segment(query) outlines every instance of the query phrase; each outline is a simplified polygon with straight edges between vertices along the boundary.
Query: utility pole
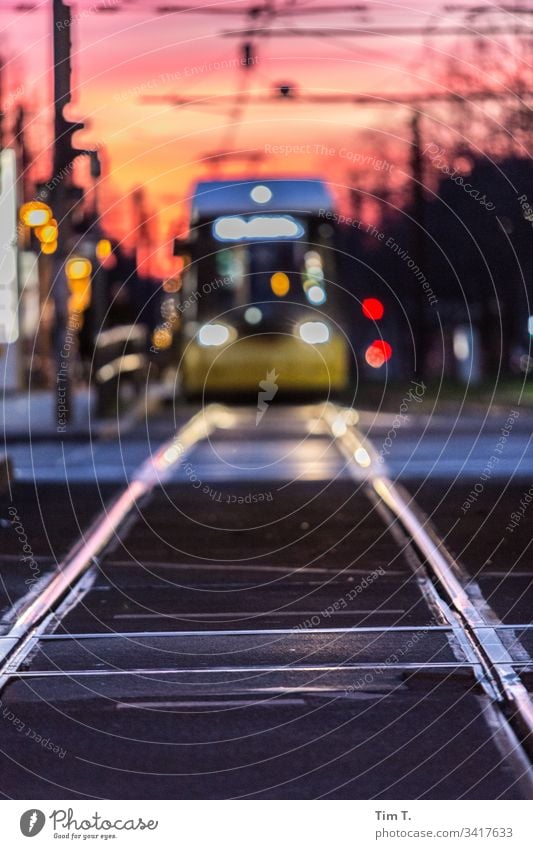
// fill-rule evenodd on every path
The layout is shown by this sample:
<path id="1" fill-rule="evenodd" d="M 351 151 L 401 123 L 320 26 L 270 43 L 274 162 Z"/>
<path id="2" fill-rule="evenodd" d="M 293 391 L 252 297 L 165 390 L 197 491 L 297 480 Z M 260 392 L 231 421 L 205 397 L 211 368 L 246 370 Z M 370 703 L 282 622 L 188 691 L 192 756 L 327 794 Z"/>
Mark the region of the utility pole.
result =
<path id="1" fill-rule="evenodd" d="M 73 396 L 72 391 L 73 370 L 77 354 L 77 332 L 80 318 L 69 311 L 69 289 L 66 274 L 66 262 L 72 249 L 75 234 L 74 225 L 76 207 L 83 197 L 83 190 L 74 184 L 72 171 L 75 159 L 87 152 L 73 147 L 72 138 L 75 132 L 84 128 L 84 123 L 69 121 L 64 114 L 64 109 L 71 103 L 71 30 L 73 21 L 71 7 L 61 0 L 53 0 L 53 12 L 52 21 L 54 76 L 53 80 L 54 116 L 53 169 L 51 180 L 47 184 L 49 194 L 46 199 L 53 208 L 59 229 L 57 250 L 53 257 L 52 294 L 55 312 L 53 332 L 53 345 L 56 368 L 54 386 L 58 432 L 64 432 L 66 426 L 72 417 Z"/>
<path id="2" fill-rule="evenodd" d="M 4 62 L 2 57 L 0 55 L 0 191 L 1 193 L 2 167 L 1 162 L 2 158 L 1 154 L 4 146 L 4 118 L 5 118 L 3 110 L 3 92 L 4 70 Z"/>
<path id="3" fill-rule="evenodd" d="M 14 127 L 15 144 L 18 151 L 20 179 L 22 189 L 21 193 L 23 202 L 28 199 L 28 176 L 31 160 L 26 139 L 26 111 L 24 106 L 20 103 L 17 107 L 15 118 Z"/>
<path id="4" fill-rule="evenodd" d="M 152 264 L 152 238 L 150 222 L 150 215 L 146 205 L 146 196 L 142 187 L 138 187 L 132 193 L 131 198 L 133 206 L 133 211 L 135 219 L 134 228 L 136 235 L 136 265 L 143 277 L 150 277 L 150 272 Z"/>

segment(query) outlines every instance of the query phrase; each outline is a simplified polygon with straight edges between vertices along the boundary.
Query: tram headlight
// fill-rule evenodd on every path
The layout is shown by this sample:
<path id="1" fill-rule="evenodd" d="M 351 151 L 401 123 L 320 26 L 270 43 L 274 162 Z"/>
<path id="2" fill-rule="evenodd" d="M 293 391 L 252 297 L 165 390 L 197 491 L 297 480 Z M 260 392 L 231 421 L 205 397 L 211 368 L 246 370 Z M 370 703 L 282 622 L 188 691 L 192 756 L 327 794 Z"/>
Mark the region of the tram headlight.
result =
<path id="1" fill-rule="evenodd" d="M 301 324 L 298 329 L 300 337 L 303 341 L 309 344 L 322 344 L 328 342 L 330 338 L 330 331 L 328 325 L 321 321 L 308 321 Z"/>
<path id="2" fill-rule="evenodd" d="M 230 329 L 225 325 L 217 323 L 213 323 L 211 324 L 204 324 L 198 332 L 198 341 L 200 345 L 208 347 L 213 346 L 220 346 L 226 343 L 230 337 Z"/>
<path id="3" fill-rule="evenodd" d="M 306 294 L 307 298 L 309 302 L 315 305 L 320 305 L 324 303 L 327 299 L 326 293 L 322 287 L 316 284 L 315 284 L 307 289 Z"/>

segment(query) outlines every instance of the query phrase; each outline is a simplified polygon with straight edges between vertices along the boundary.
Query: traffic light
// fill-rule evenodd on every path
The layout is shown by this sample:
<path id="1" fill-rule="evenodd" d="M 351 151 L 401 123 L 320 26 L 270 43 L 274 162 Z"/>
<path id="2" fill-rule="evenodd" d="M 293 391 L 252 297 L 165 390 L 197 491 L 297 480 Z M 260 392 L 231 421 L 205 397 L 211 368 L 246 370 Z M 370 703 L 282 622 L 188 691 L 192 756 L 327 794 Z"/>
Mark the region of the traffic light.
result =
<path id="1" fill-rule="evenodd" d="M 173 333 L 167 328 L 162 325 L 155 328 L 152 334 L 152 342 L 155 347 L 162 350 L 168 349 L 171 346 L 173 338 Z"/>
<path id="2" fill-rule="evenodd" d="M 25 225 L 32 228 L 37 227 L 42 227 L 48 223 L 52 218 L 53 213 L 50 207 L 42 201 L 33 200 L 21 205 L 19 212 L 19 220 Z"/>
<path id="3" fill-rule="evenodd" d="M 368 298 L 365 298 L 362 303 L 362 311 L 364 316 L 369 319 L 376 321 L 381 319 L 384 314 L 384 307 L 382 302 L 377 298 L 372 297 Z"/>
<path id="4" fill-rule="evenodd" d="M 52 211 L 50 207 L 42 201 L 32 200 L 22 205 L 19 211 L 19 218 L 22 223 L 32 229 L 40 243 L 42 253 L 47 254 L 52 254 L 56 252 L 58 241 L 58 225 L 56 220 L 52 216 Z"/>
<path id="5" fill-rule="evenodd" d="M 69 312 L 83 312 L 89 307 L 91 300 L 91 286 L 92 264 L 90 260 L 85 257 L 78 257 L 74 256 L 67 260 L 65 268 L 67 280 L 70 292 L 68 303 Z"/>
<path id="6" fill-rule="evenodd" d="M 57 240 L 47 243 L 41 243 L 41 252 L 46 255 L 50 255 L 54 254 L 57 250 L 58 244 Z"/>
<path id="7" fill-rule="evenodd" d="M 369 366 L 373 368 L 379 368 L 392 357 L 392 347 L 388 342 L 382 339 L 377 339 L 368 347 L 365 353 L 365 359 Z"/>
<path id="8" fill-rule="evenodd" d="M 58 225 L 56 219 L 52 218 L 45 224 L 34 229 L 34 231 L 42 246 L 51 245 L 58 240 Z"/>
<path id="9" fill-rule="evenodd" d="M 87 151 L 83 149 L 78 149 L 73 146 L 72 137 L 75 132 L 84 129 L 84 123 L 67 120 L 62 113 L 57 113 L 55 119 L 55 137 L 54 160 L 54 175 L 59 178 L 64 176 L 71 168 L 74 161 L 78 156 L 87 154 Z"/>

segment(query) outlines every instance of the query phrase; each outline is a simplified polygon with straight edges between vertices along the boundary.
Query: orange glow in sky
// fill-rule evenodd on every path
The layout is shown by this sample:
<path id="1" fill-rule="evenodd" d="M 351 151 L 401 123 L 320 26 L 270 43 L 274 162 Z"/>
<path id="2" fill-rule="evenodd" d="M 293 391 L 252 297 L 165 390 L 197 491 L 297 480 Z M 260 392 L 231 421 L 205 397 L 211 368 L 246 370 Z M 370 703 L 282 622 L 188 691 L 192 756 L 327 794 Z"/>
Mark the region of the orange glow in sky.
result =
<path id="1" fill-rule="evenodd" d="M 444 37 L 430 42 L 419 34 L 377 38 L 351 38 L 338 31 L 357 27 L 444 26 L 458 20 L 440 14 L 441 3 L 413 0 L 407 7 L 394 3 L 369 3 L 367 13 L 324 13 L 324 2 L 293 0 L 290 14 L 261 22 L 284 30 L 306 26 L 314 31 L 307 37 L 224 35 L 257 24 L 246 16 L 249 2 L 191 2 L 191 11 L 156 15 L 157 0 L 80 0 L 73 4 L 73 100 L 67 116 L 85 121 L 87 128 L 76 137 L 78 146 L 98 148 L 105 168 L 97 193 L 107 229 L 130 244 L 135 241 L 132 191 L 143 186 L 159 244 L 157 265 L 169 274 L 173 267 L 170 244 L 177 230 L 183 229 L 193 181 L 206 177 L 309 174 L 329 178 L 341 203 L 346 202 L 351 187 L 360 180 L 377 184 L 386 179 L 391 186 L 402 184 L 409 148 L 409 111 L 400 106 L 354 105 L 344 102 L 293 102 L 290 98 L 267 101 L 280 84 L 291 84 L 304 97 L 394 93 L 426 91 L 434 85 L 436 67 L 456 56 L 456 39 Z M 4 102 L 7 129 L 12 126 L 17 102 L 28 108 L 27 142 L 34 157 L 33 177 L 50 178 L 52 1 L 42 0 L 31 13 L 2 7 L 0 13 L 5 67 Z M 253 62 L 247 69 L 242 63 L 244 41 L 251 41 Z M 167 96 L 196 102 L 181 105 L 152 98 Z M 79 179 L 86 183 L 87 162 L 78 161 Z M 234 14 L 221 14 L 221 9 L 234 10 Z M 314 5 L 322 9 L 311 14 Z"/>

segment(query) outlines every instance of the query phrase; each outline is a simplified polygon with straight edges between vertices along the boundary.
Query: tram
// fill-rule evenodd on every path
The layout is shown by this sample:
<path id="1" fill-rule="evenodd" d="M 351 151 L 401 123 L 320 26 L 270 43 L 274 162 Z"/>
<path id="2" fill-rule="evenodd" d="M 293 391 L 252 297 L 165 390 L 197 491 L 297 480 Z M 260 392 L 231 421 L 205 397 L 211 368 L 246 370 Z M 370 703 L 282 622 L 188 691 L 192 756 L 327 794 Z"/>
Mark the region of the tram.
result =
<path id="1" fill-rule="evenodd" d="M 350 374 L 350 348 L 345 326 L 344 291 L 337 281 L 334 241 L 335 219 L 333 202 L 326 184 L 320 179 L 265 179 L 198 182 L 192 200 L 190 237 L 175 242 L 175 254 L 185 258 L 179 306 L 181 321 L 181 377 L 185 395 L 255 392 L 266 383 L 282 393 L 338 393 L 348 386 Z"/>

